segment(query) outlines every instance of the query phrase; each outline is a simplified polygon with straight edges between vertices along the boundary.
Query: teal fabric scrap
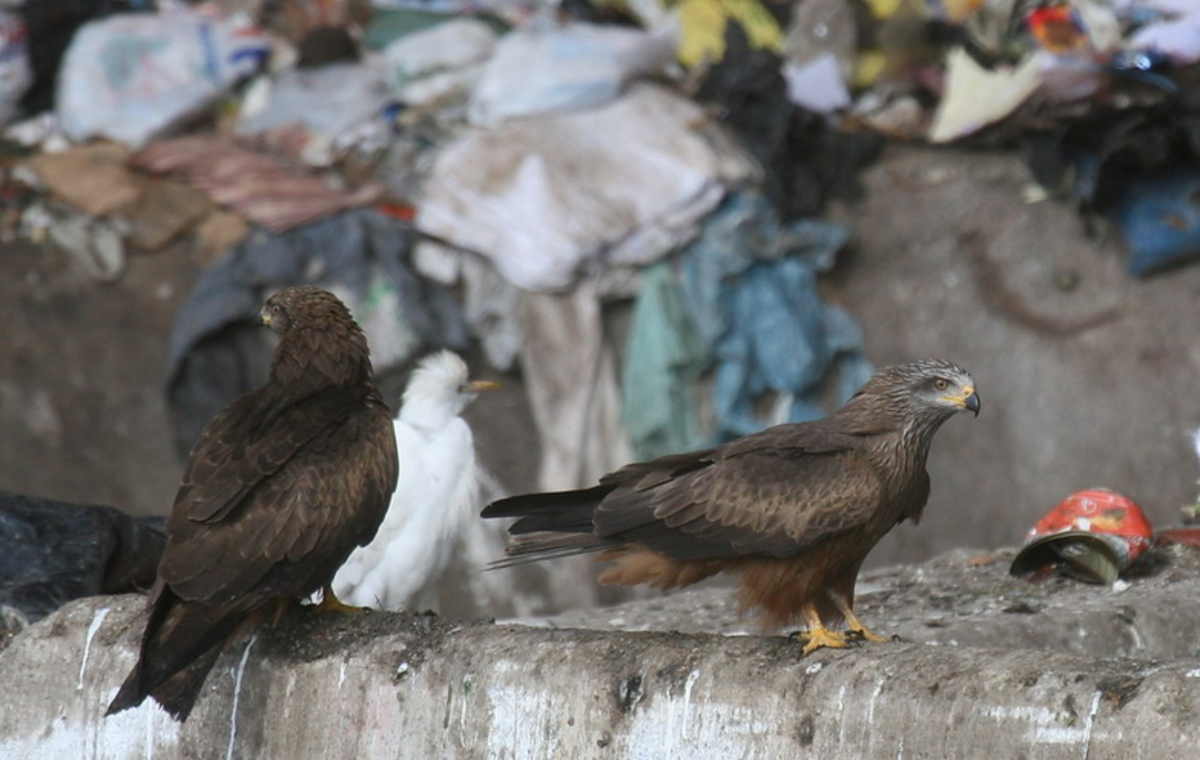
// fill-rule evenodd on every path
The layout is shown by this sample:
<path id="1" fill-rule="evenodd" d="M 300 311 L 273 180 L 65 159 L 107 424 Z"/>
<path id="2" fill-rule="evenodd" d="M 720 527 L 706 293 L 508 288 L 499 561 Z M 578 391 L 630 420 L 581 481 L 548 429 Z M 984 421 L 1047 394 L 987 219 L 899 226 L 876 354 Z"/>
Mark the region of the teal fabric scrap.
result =
<path id="1" fill-rule="evenodd" d="M 766 424 L 755 412 L 755 403 L 767 393 L 783 394 L 791 399 L 787 420 L 795 422 L 823 417 L 819 393 L 834 372 L 837 401 L 846 401 L 875 371 L 862 352 L 863 334 L 858 322 L 845 309 L 825 303 L 817 288 L 818 274 L 830 270 L 850 235 L 844 227 L 819 220 L 801 220 L 782 226 L 771 203 L 753 193 L 733 193 L 706 221 L 700 236 L 671 263 L 665 261 L 645 270 L 644 281 L 636 303 L 623 374 L 624 421 L 639 460 L 684 451 L 756 432 Z M 693 380 L 712 370 L 714 419 L 711 433 L 703 433 Z"/>
<path id="2" fill-rule="evenodd" d="M 864 333 L 860 324 L 847 310 L 835 305 L 827 305 L 824 313 L 827 348 L 833 357 L 838 377 L 838 399 L 840 404 L 851 398 L 876 372 L 876 368 L 863 351 Z"/>
<path id="3" fill-rule="evenodd" d="M 817 418 L 824 414 L 818 402 L 819 392 L 829 372 L 838 372 L 839 401 L 845 401 L 874 371 L 862 352 L 862 330 L 845 310 L 825 304 L 817 288 L 817 274 L 831 269 L 850 232 L 837 224 L 808 219 L 781 225 L 773 208 L 760 196 L 744 193 L 732 195 L 710 220 L 700 236 L 683 254 L 685 303 L 705 339 L 713 346 L 715 437 L 718 442 L 755 432 L 765 425 L 754 413 L 755 401 L 769 391 L 793 397 L 788 419 L 793 422 Z"/>
<path id="4" fill-rule="evenodd" d="M 649 459 L 665 453 L 690 450 L 702 446 L 705 439 L 700 427 L 697 401 L 692 383 L 707 366 L 710 355 L 709 347 L 702 339 L 685 307 L 681 289 L 669 263 L 661 262 L 644 269 L 642 283 L 635 305 L 622 376 L 623 422 L 638 459 Z"/>
<path id="5" fill-rule="evenodd" d="M 754 414 L 753 401 L 771 390 L 794 393 L 793 412 L 800 412 L 804 420 L 819 417 L 821 411 L 806 398 L 807 391 L 814 390 L 826 373 L 829 363 L 822 303 L 817 292 L 815 272 L 797 258 L 785 258 L 780 260 L 755 262 L 738 280 L 726 283 L 724 310 L 728 317 L 728 328 L 716 345 L 716 365 L 715 406 L 719 439 L 742 436 L 762 429 L 762 424 Z"/>

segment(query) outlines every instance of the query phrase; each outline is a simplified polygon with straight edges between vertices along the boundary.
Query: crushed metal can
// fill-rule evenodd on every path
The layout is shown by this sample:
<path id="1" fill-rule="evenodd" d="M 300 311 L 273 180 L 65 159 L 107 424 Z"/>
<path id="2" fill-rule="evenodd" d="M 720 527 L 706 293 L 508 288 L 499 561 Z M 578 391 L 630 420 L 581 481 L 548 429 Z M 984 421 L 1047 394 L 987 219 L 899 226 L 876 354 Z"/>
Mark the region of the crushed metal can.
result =
<path id="1" fill-rule="evenodd" d="M 1106 488 L 1092 488 L 1073 493 L 1043 517 L 1030 531 L 1022 548 L 1010 566 L 1010 574 L 1020 576 L 1051 569 L 1057 569 L 1072 577 L 1086 582 L 1110 584 L 1152 544 L 1152 532 L 1150 524 L 1141 508 L 1129 498 Z"/>

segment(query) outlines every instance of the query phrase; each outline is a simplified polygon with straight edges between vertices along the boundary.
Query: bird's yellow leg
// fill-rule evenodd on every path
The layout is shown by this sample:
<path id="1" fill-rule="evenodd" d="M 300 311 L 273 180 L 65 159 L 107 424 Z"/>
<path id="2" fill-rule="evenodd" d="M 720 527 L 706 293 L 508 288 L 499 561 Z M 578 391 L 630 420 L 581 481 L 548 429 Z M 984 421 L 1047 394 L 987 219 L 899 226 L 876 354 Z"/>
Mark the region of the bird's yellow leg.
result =
<path id="1" fill-rule="evenodd" d="M 314 611 L 319 612 L 331 612 L 354 613 L 365 612 L 368 608 L 348 605 L 340 601 L 336 596 L 330 584 L 326 584 L 323 588 L 322 602 L 315 606 Z"/>
<path id="2" fill-rule="evenodd" d="M 846 638 L 844 633 L 829 630 L 824 625 L 814 605 L 809 604 L 803 607 L 801 611 L 808 629 L 800 634 L 800 638 L 806 642 L 803 647 L 801 655 L 807 655 L 819 648 L 850 648 L 854 644 Z"/>
<path id="3" fill-rule="evenodd" d="M 864 624 L 860 621 L 846 602 L 839 594 L 829 591 L 827 594 L 844 618 L 851 631 L 863 640 L 875 642 L 889 642 L 895 639 L 878 635 L 866 628 Z"/>

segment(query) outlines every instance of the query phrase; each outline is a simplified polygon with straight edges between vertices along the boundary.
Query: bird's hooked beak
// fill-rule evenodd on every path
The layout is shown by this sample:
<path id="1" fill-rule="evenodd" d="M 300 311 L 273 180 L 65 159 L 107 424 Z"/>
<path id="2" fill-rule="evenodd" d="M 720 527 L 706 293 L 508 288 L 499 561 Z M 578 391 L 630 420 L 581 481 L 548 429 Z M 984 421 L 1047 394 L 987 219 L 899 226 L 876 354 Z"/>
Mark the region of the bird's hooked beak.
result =
<path id="1" fill-rule="evenodd" d="M 266 326 L 271 327 L 272 317 L 268 306 L 264 305 L 260 310 L 259 315 L 259 323 Z"/>
<path id="2" fill-rule="evenodd" d="M 479 393 L 479 392 L 495 390 L 501 388 L 500 383 L 488 380 L 477 380 L 468 382 L 464 387 L 465 393 Z"/>
<path id="3" fill-rule="evenodd" d="M 973 386 L 962 386 L 959 394 L 948 395 L 941 397 L 946 401 L 971 412 L 977 417 L 981 407 L 981 402 L 979 397 Z"/>

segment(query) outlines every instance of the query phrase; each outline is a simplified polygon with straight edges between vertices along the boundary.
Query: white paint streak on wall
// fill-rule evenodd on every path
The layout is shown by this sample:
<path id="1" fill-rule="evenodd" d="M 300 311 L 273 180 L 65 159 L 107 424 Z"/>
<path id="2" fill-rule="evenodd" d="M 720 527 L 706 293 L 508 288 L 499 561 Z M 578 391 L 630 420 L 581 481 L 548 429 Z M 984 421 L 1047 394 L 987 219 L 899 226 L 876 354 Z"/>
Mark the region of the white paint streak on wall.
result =
<path id="1" fill-rule="evenodd" d="M 513 760 L 538 760 L 559 755 L 559 741 L 557 721 L 564 718 L 557 706 L 554 692 L 544 688 L 536 676 L 531 677 L 527 664 L 502 659 L 496 664 L 486 692 L 491 714 L 491 730 L 488 736 L 487 756 L 509 758 Z"/>
<path id="2" fill-rule="evenodd" d="M 123 759 L 138 756 L 151 760 L 156 754 L 171 757 L 176 755 L 175 751 L 183 727 L 176 721 L 152 698 L 148 698 L 141 706 L 127 710 L 112 716 L 99 718 L 98 752 L 97 757 Z M 67 757 L 56 753 L 48 753 L 46 757 Z"/>
<path id="3" fill-rule="evenodd" d="M 286 719 L 291 714 L 292 706 L 294 703 L 293 694 L 297 678 L 296 670 L 289 671 L 284 692 L 284 715 Z"/>
<path id="4" fill-rule="evenodd" d="M 481 732 L 487 732 L 491 720 L 487 717 L 479 719 L 479 702 L 480 696 L 475 688 L 473 675 L 468 672 L 461 679 L 453 678 L 448 680 L 445 713 L 443 725 L 448 734 L 453 725 L 454 706 L 457 699 L 458 707 L 457 733 L 454 740 L 457 746 L 470 752 L 477 746 Z M 421 668 L 410 671 L 416 675 L 405 677 L 413 679 L 409 683 L 419 683 L 426 678 Z"/>
<path id="5" fill-rule="evenodd" d="M 236 671 L 231 711 L 229 740 L 226 755 L 226 760 L 232 760 L 236 741 L 237 721 L 237 714 L 244 671 L 252 648 L 257 640 L 257 633 L 248 641 Z"/>
<path id="6" fill-rule="evenodd" d="M 835 701 L 836 709 L 836 720 L 838 721 L 839 741 L 838 746 L 846 746 L 846 738 L 845 733 L 846 729 L 845 710 L 845 699 L 847 688 L 845 685 L 839 687 L 837 697 Z"/>
<path id="7" fill-rule="evenodd" d="M 146 752 L 145 756 L 146 760 L 153 760 L 155 745 L 155 722 L 152 711 L 147 711 L 147 716 L 144 722 L 145 731 L 144 740 L 144 744 Z"/>
<path id="8" fill-rule="evenodd" d="M 716 757 L 725 760 L 744 756 L 749 736 L 761 737 L 781 734 L 777 725 L 749 706 L 723 702 L 711 693 L 711 687 L 697 689 L 700 670 L 692 670 L 685 680 L 681 694 L 674 693 L 670 687 L 658 692 L 653 682 L 646 683 L 647 697 L 640 702 L 638 708 L 623 719 L 625 733 L 611 749 L 614 757 L 687 757 L 697 760 Z"/>
<path id="9" fill-rule="evenodd" d="M 109 608 L 104 607 L 97 610 L 89 627 L 86 636 L 84 649 L 78 677 L 77 690 L 82 690 L 84 685 L 84 678 L 87 664 L 90 653 L 90 647 L 95 634 L 98 632 L 110 610 Z"/>
<path id="10" fill-rule="evenodd" d="M 1057 711 L 1042 706 L 991 706 L 984 709 L 983 714 L 1002 722 L 1017 721 L 1029 724 L 1025 739 L 1028 742 L 1039 745 L 1047 744 L 1054 745 L 1077 745 L 1086 741 L 1085 729 L 1062 725 L 1063 719 Z"/>
<path id="11" fill-rule="evenodd" d="M 1035 726 L 1031 734 L 1027 735 L 1030 741 L 1036 744 L 1065 745 L 1076 745 L 1085 742 L 1084 729 L 1059 726 Z"/>
<path id="12" fill-rule="evenodd" d="M 1135 649 L 1144 651 L 1146 649 L 1144 641 L 1136 625 L 1132 621 L 1129 625 L 1129 629 L 1132 635 L 1133 643 Z"/>
<path id="13" fill-rule="evenodd" d="M 459 731 L 460 743 L 464 742 L 469 723 L 468 718 L 468 705 L 473 689 L 473 681 L 471 675 L 467 673 L 462 680 L 460 698 Z"/>
<path id="14" fill-rule="evenodd" d="M 873 727 L 875 718 L 875 708 L 884 686 L 886 678 L 881 678 L 877 683 L 868 701 L 866 720 L 868 728 Z"/>
<path id="15" fill-rule="evenodd" d="M 1032 705 L 1021 706 L 999 705 L 984 707 L 983 714 L 998 720 L 1016 720 L 1041 724 L 1049 723 L 1057 718 L 1055 712 L 1047 707 Z"/>
<path id="16" fill-rule="evenodd" d="M 691 709 L 692 701 L 692 691 L 695 684 L 701 674 L 699 669 L 694 669 L 689 674 L 685 682 L 683 700 L 683 711 L 681 733 L 682 737 L 686 742 L 689 737 L 689 724 L 691 723 L 692 713 Z"/>
<path id="17" fill-rule="evenodd" d="M 67 712 L 47 725 L 30 726 L 30 735 L 0 738 L 0 758 L 7 760 L 11 758 L 94 758 L 98 760 L 128 760 L 132 758 L 152 758 L 156 755 L 177 756 L 174 751 L 180 737 L 180 727 L 154 700 L 148 700 L 143 705 L 106 718 L 97 716 L 93 710 L 79 703 L 67 708 Z"/>
<path id="18" fill-rule="evenodd" d="M 1084 745 L 1083 760 L 1088 760 L 1090 756 L 1091 743 L 1093 731 L 1101 700 L 1101 693 L 1098 689 L 1093 695 L 1092 703 L 1084 727 Z"/>

